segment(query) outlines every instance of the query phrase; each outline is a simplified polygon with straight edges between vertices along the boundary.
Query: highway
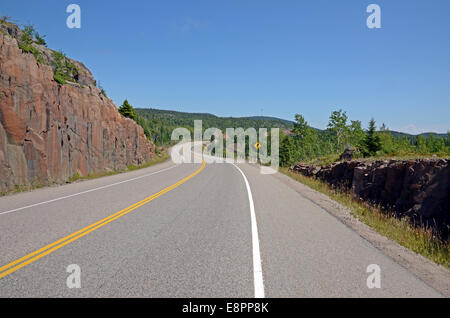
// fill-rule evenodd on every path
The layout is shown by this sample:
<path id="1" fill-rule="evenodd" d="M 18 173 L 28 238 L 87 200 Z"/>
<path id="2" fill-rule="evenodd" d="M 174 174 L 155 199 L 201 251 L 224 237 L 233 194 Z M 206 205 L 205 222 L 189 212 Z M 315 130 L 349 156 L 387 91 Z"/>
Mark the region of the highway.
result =
<path id="1" fill-rule="evenodd" d="M 0 297 L 256 297 L 441 297 L 439 293 L 383 253 L 327 212 L 272 175 L 261 175 L 258 167 L 248 164 L 205 163 L 176 165 L 170 161 L 152 167 L 107 177 L 7 196 L 0 198 Z M 377 264 L 381 269 L 381 288 L 368 289 L 366 282 L 368 275 L 366 271 L 369 264 Z M 81 288 L 68 288 L 66 281 L 70 274 L 66 270 L 70 264 L 77 264 L 81 270 Z"/>

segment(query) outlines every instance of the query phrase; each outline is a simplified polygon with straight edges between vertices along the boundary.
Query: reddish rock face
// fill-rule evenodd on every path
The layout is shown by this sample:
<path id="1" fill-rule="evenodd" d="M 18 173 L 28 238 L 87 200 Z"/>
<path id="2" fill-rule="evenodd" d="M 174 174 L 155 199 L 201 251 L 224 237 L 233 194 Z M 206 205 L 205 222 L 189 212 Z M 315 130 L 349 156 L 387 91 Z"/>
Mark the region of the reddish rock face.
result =
<path id="1" fill-rule="evenodd" d="M 32 54 L 22 53 L 13 37 L 0 33 L 0 192 L 7 192 L 16 186 L 39 185 L 67 182 L 75 173 L 85 176 L 91 173 L 122 169 L 132 164 L 136 165 L 144 163 L 154 156 L 154 145 L 148 142 L 141 127 L 132 120 L 122 117 L 111 100 L 102 95 L 99 89 L 93 85 L 67 84 L 62 86 L 53 80 L 53 69 L 49 66 L 37 63 Z M 81 73 L 87 77 L 83 84 L 95 82 L 90 72 L 84 68 Z M 78 66 L 84 67 L 80 62 Z"/>

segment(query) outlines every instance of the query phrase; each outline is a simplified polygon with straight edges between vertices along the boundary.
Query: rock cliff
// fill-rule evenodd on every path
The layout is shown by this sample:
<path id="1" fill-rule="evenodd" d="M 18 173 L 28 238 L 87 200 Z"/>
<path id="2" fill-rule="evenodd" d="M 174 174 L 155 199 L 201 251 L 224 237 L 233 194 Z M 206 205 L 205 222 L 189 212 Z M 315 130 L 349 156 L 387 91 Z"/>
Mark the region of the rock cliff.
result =
<path id="1" fill-rule="evenodd" d="M 340 162 L 324 167 L 312 166 L 301 164 L 296 165 L 290 170 L 310 177 L 314 177 L 336 187 L 340 187 L 351 191 L 357 196 L 369 202 L 380 205 L 386 209 L 396 213 L 399 217 L 407 217 L 415 224 L 421 225 L 432 228 L 444 239 L 448 239 L 450 235 L 450 190 L 449 186 L 450 174 L 449 159 L 434 159 L 397 160 L 369 162 L 357 161 Z"/>
<path id="2" fill-rule="evenodd" d="M 81 63 L 65 58 L 68 64 L 76 66 L 76 78 L 63 85 L 54 80 L 55 67 L 51 65 L 53 51 L 33 42 L 32 46 L 38 49 L 39 59 L 31 53 L 24 52 L 19 46 L 22 31 L 14 25 L 2 23 L 0 29 L 0 192 L 7 192 L 18 186 L 43 185 L 67 182 L 75 173 L 85 176 L 91 173 L 123 169 L 130 165 L 137 165 L 149 161 L 154 154 L 154 145 L 148 142 L 141 127 L 132 120 L 121 116 L 113 102 L 104 95 L 100 89 L 96 87 L 94 78 L 88 69 Z"/>

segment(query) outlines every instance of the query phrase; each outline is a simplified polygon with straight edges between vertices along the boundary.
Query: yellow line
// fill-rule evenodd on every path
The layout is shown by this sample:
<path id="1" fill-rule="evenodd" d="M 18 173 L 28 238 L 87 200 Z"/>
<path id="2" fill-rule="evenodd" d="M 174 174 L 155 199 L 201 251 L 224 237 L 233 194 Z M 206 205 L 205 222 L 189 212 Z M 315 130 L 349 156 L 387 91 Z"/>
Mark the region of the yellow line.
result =
<path id="1" fill-rule="evenodd" d="M 148 203 L 162 195 L 170 191 L 184 183 L 199 173 L 204 169 L 206 163 L 204 160 L 202 166 L 196 171 L 187 177 L 151 196 L 105 218 L 92 224 L 40 249 L 35 251 L 4 266 L 0 267 L 0 279 L 16 271 L 53 252 L 70 243 L 119 218 Z"/>

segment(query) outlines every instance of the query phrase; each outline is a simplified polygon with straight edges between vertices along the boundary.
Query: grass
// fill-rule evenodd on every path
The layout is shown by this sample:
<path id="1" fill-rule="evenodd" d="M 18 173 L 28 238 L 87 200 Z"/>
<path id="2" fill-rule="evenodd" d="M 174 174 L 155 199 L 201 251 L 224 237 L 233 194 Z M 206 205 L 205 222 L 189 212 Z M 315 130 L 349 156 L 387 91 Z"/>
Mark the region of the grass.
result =
<path id="1" fill-rule="evenodd" d="M 374 157 L 367 158 L 363 158 L 360 160 L 370 162 L 380 160 L 406 160 L 427 159 L 447 159 L 450 157 L 448 153 L 425 154 L 423 154 L 405 153 L 403 154 L 399 154 L 391 156 L 392 155 L 381 155 Z"/>
<path id="2" fill-rule="evenodd" d="M 435 159 L 448 159 L 449 155 L 445 153 L 431 154 L 423 154 L 407 153 L 402 154 L 392 155 L 379 155 L 365 158 L 361 157 L 355 157 L 354 160 L 370 163 L 371 162 L 383 160 L 405 160 L 428 159 L 432 158 Z M 331 155 L 322 156 L 314 159 L 302 161 L 302 163 L 319 166 L 327 166 L 339 161 L 339 154 L 329 154 Z"/>
<path id="3" fill-rule="evenodd" d="M 54 80 L 61 85 L 65 85 L 67 83 L 63 75 L 62 75 L 58 73 L 54 73 Z"/>
<path id="4" fill-rule="evenodd" d="M 75 78 L 79 73 L 79 71 L 75 64 L 72 63 L 62 51 L 56 51 L 52 50 L 52 53 L 54 60 L 52 63 L 54 68 L 54 80 L 60 84 L 63 85 L 68 82 L 77 82 Z"/>
<path id="5" fill-rule="evenodd" d="M 169 157 L 166 148 L 162 153 L 156 154 L 154 158 L 148 162 L 144 164 L 140 165 L 130 165 L 125 169 L 105 172 L 101 172 L 89 174 L 86 176 L 82 176 L 77 172 L 69 179 L 69 183 L 71 183 L 82 180 L 89 180 L 98 178 L 108 176 L 116 175 L 121 173 L 133 171 L 149 167 L 162 162 L 166 161 Z"/>
<path id="6" fill-rule="evenodd" d="M 42 188 L 44 187 L 43 185 L 35 183 L 34 183 L 30 185 L 15 185 L 14 189 L 7 192 L 0 192 L 0 197 L 7 196 L 5 195 L 13 194 L 30 191 Z"/>
<path id="7" fill-rule="evenodd" d="M 415 227 L 404 218 L 400 219 L 376 206 L 372 206 L 349 193 L 345 191 L 334 189 L 327 184 L 319 180 L 301 175 L 290 171 L 286 168 L 280 168 L 281 172 L 313 189 L 326 195 L 349 209 L 352 215 L 384 236 L 413 251 L 449 269 L 450 269 L 450 256 L 449 251 L 450 245 L 450 241 L 444 242 L 433 236 L 431 229 Z"/>
<path id="8" fill-rule="evenodd" d="M 0 19 L 0 23 L 10 27 L 14 26 L 14 24 L 4 19 Z"/>
<path id="9" fill-rule="evenodd" d="M 324 156 L 304 162 L 304 163 L 312 165 L 326 166 L 338 161 L 340 156 L 337 154 L 329 154 L 331 155 Z"/>
<path id="10" fill-rule="evenodd" d="M 37 49 L 30 44 L 19 44 L 19 48 L 24 52 L 33 54 L 33 55 L 38 63 L 43 64 L 44 64 L 44 61 L 42 57 L 42 53 Z"/>

